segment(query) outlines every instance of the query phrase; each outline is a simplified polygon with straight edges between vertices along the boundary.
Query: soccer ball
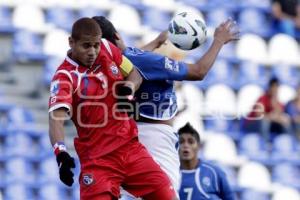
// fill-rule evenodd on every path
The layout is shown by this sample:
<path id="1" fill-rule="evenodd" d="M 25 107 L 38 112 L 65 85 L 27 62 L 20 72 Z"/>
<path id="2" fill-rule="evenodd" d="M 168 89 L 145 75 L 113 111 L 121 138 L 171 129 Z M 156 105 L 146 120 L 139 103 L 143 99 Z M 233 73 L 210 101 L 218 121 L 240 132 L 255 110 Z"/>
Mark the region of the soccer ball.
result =
<path id="1" fill-rule="evenodd" d="M 183 50 L 191 50 L 196 48 L 203 44 L 206 40 L 207 34 L 206 25 L 204 19 L 197 15 L 186 12 L 182 12 L 174 16 L 172 20 L 170 21 L 168 29 L 168 37 L 171 42 L 177 47 Z"/>

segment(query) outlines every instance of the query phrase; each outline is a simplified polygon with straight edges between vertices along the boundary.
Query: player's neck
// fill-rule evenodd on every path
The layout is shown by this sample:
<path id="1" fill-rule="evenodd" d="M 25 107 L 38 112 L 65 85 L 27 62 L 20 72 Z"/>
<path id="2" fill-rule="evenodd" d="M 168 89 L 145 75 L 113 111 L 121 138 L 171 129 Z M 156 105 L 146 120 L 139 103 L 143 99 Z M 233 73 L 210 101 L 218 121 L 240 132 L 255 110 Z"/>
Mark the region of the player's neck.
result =
<path id="1" fill-rule="evenodd" d="M 181 168 L 185 170 L 192 170 L 197 168 L 198 164 L 200 161 L 196 158 L 197 159 L 187 160 L 181 160 Z"/>

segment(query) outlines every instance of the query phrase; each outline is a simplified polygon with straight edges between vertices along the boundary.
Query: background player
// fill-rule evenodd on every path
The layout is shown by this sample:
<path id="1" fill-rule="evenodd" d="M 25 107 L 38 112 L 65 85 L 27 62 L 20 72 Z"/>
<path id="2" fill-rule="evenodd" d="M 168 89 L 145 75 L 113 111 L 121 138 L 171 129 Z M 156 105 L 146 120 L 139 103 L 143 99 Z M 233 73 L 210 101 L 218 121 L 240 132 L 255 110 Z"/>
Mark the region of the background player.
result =
<path id="1" fill-rule="evenodd" d="M 201 145 L 201 141 L 198 133 L 188 122 L 185 126 L 179 129 L 179 151 L 181 166 L 181 170 L 182 178 L 179 195 L 181 200 L 201 200 L 212 199 L 233 200 L 235 199 L 227 180 L 225 173 L 219 168 L 209 163 L 199 159 L 198 155 Z"/>
<path id="2" fill-rule="evenodd" d="M 136 93 L 136 99 L 139 115 L 137 118 L 139 133 L 139 139 L 145 146 L 150 153 L 154 158 L 167 173 L 172 181 L 174 188 L 178 189 L 180 177 L 179 168 L 179 159 L 176 147 L 178 140 L 177 134 L 172 127 L 172 120 L 176 114 L 177 110 L 176 96 L 174 89 L 174 80 L 202 80 L 212 66 L 222 46 L 228 42 L 238 39 L 238 32 L 233 21 L 228 20 L 220 25 L 216 30 L 214 34 L 214 40 L 211 46 L 204 56 L 195 63 L 191 64 L 176 61 L 170 58 L 148 51 L 144 51 L 140 49 L 132 47 L 127 47 L 111 22 L 101 15 L 93 17 L 99 24 L 103 32 L 103 37 L 115 44 L 122 50 L 124 55 L 137 67 L 145 79 L 140 88 Z M 166 32 L 161 34 L 158 38 L 146 46 L 146 50 L 152 50 L 164 43 L 167 38 Z"/>
<path id="3" fill-rule="evenodd" d="M 67 152 L 64 143 L 64 122 L 68 113 L 77 128 L 78 136 L 74 141 L 75 148 L 81 162 L 81 173 L 79 178 L 80 186 L 80 199 L 86 199 L 91 200 L 96 199 L 109 200 L 118 198 L 120 185 L 136 196 L 140 196 L 146 199 L 176 199 L 175 192 L 168 178 L 137 139 L 137 130 L 135 122 L 129 119 L 125 112 L 120 112 L 113 107 L 116 102 L 113 92 L 115 83 L 123 79 L 119 67 L 122 62 L 122 54 L 117 48 L 101 39 L 101 30 L 95 21 L 89 18 L 81 18 L 73 24 L 71 36 L 69 42 L 71 49 L 63 63 L 58 67 L 51 84 L 51 95 L 49 103 L 49 111 L 50 115 L 49 124 L 50 139 L 54 149 L 59 167 L 60 180 L 70 187 L 73 183 L 73 175 L 71 168 L 75 167 L 74 160 Z"/>

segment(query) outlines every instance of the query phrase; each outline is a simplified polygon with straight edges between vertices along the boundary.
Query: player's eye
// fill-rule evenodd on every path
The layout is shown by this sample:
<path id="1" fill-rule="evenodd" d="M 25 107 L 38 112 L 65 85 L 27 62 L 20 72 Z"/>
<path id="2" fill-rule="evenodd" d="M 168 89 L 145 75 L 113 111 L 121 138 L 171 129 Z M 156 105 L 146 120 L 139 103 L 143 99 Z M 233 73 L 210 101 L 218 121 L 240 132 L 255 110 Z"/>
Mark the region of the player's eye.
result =
<path id="1" fill-rule="evenodd" d="M 83 46 L 83 48 L 88 49 L 91 45 L 87 43 L 85 43 L 81 46 Z"/>

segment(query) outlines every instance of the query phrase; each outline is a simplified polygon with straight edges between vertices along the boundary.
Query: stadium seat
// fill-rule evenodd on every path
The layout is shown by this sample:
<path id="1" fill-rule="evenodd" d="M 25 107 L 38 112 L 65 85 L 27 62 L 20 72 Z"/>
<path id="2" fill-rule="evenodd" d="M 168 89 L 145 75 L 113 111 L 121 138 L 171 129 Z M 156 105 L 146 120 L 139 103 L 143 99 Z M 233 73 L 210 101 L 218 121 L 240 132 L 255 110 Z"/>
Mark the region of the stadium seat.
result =
<path id="1" fill-rule="evenodd" d="M 12 12 L 10 8 L 5 6 L 1 6 L 0 4 L 0 33 L 13 33 L 15 30 L 12 23 Z"/>
<path id="2" fill-rule="evenodd" d="M 15 157 L 10 157 L 6 160 L 5 165 L 5 170 L 6 174 L 5 175 L 7 183 L 21 183 L 25 184 L 29 186 L 33 185 L 37 182 L 34 172 L 33 164 L 24 158 L 20 157 L 17 157 L 13 156 Z"/>
<path id="3" fill-rule="evenodd" d="M 182 113 L 178 114 L 174 120 L 173 126 L 176 131 L 180 128 L 184 126 L 185 124 L 189 122 L 197 131 L 200 135 L 202 138 L 203 131 L 204 129 L 202 120 L 200 115 L 196 115 L 194 112 L 190 111 L 186 110 L 188 111 L 183 111 Z"/>
<path id="4" fill-rule="evenodd" d="M 217 84 L 208 88 L 205 95 L 205 111 L 206 115 L 214 116 L 218 116 L 222 117 L 227 116 L 235 116 L 236 114 L 236 97 L 233 90 L 229 87 L 225 85 L 221 84 Z"/>
<path id="5" fill-rule="evenodd" d="M 68 199 L 67 195 L 66 194 L 65 190 L 62 188 L 57 184 L 51 183 L 47 183 L 49 184 L 45 184 L 41 185 L 39 192 L 39 199 L 42 200 L 55 200 Z"/>
<path id="6" fill-rule="evenodd" d="M 33 139 L 28 135 L 27 136 L 26 132 L 19 131 L 17 132 L 8 132 L 10 133 L 6 136 L 5 145 L 4 143 L 5 152 L 4 152 L 7 157 L 18 156 L 31 160 L 35 160 L 39 159 L 38 156 L 39 151 L 37 147 L 38 147 L 38 145 L 34 143 Z"/>
<path id="7" fill-rule="evenodd" d="M 170 11 L 174 11 L 176 7 L 176 2 L 173 0 L 156 1 L 150 0 L 141 0 L 145 6 L 153 7 L 158 9 Z"/>
<path id="8" fill-rule="evenodd" d="M 296 65 L 300 63 L 299 47 L 297 41 L 292 37 L 288 35 L 282 34 L 277 34 L 271 38 L 269 42 L 268 49 L 268 55 L 271 63 L 274 64 L 282 63 L 287 64 Z"/>
<path id="9" fill-rule="evenodd" d="M 69 35 L 66 31 L 59 29 L 53 29 L 53 30 L 47 33 L 44 39 L 43 50 L 44 54 L 45 54 L 48 56 L 54 56 L 64 58 L 66 57 L 67 51 L 69 48 L 68 39 Z"/>
<path id="10" fill-rule="evenodd" d="M 141 20 L 138 12 L 133 8 L 127 5 L 119 4 L 113 8 L 109 14 L 108 18 L 114 25 L 118 30 L 130 35 L 139 35 L 143 34 L 144 30 L 143 26 L 141 24 Z"/>
<path id="11" fill-rule="evenodd" d="M 270 199 L 268 193 L 263 192 L 259 191 L 251 190 L 252 189 L 248 189 L 244 190 L 241 194 L 241 198 L 239 199 L 244 200 L 268 200 Z"/>
<path id="12" fill-rule="evenodd" d="M 187 110 L 194 113 L 195 114 L 201 116 L 199 115 L 203 114 L 205 105 L 204 104 L 204 97 L 203 93 L 195 84 L 189 83 L 183 83 L 181 87 L 181 93 L 182 93 L 185 105 L 186 107 L 187 105 Z M 191 98 L 191 94 L 192 96 L 194 98 Z"/>
<path id="13" fill-rule="evenodd" d="M 223 7 L 216 7 L 213 9 L 209 11 L 211 12 L 208 12 L 206 18 L 207 26 L 214 28 L 221 24 L 221 23 L 225 21 L 229 18 L 231 17 L 233 20 L 233 14 L 227 9 Z"/>
<path id="14" fill-rule="evenodd" d="M 236 82 L 233 77 L 233 68 L 231 64 L 224 59 L 217 59 L 212 68 L 207 74 L 203 81 L 199 84 L 203 85 L 203 87 L 207 88 L 215 84 L 224 84 L 232 88 L 235 88 L 236 85 L 235 84 Z M 228 77 L 232 77 L 233 78 L 228 78 Z"/>
<path id="15" fill-rule="evenodd" d="M 85 8 L 80 8 L 78 12 L 78 18 L 86 17 L 101 16 L 106 16 L 106 12 L 103 10 L 92 7 L 83 7 Z"/>
<path id="16" fill-rule="evenodd" d="M 43 70 L 44 71 L 43 76 L 43 82 L 45 85 L 46 86 L 50 86 L 51 81 L 55 72 L 56 71 L 58 66 L 62 63 L 64 59 L 59 57 L 51 56 L 50 56 L 46 59 Z"/>
<path id="17" fill-rule="evenodd" d="M 22 29 L 26 29 L 26 30 L 40 33 L 44 33 L 48 31 L 50 27 L 45 23 L 45 18 L 42 9 L 35 5 L 34 4 L 20 3 L 14 9 L 12 14 L 13 24 L 16 28 Z"/>
<path id="18" fill-rule="evenodd" d="M 204 158 L 206 159 L 222 163 L 227 165 L 234 166 L 238 166 L 244 162 L 244 160 L 237 156 L 237 150 L 234 142 L 231 138 L 224 134 L 220 133 L 207 132 L 205 135 L 205 140 L 204 149 L 202 150 Z"/>
<path id="19" fill-rule="evenodd" d="M 268 0 L 249 0 L 245 1 L 239 1 L 241 9 L 242 8 L 250 8 L 248 7 L 253 8 L 260 9 L 261 11 L 268 12 L 270 10 L 271 6 L 271 2 Z"/>
<path id="20" fill-rule="evenodd" d="M 21 183 L 12 183 L 14 184 L 10 184 L 5 187 L 4 199 L 7 200 L 15 200 L 34 199 L 34 195 L 32 190 L 26 185 Z"/>
<path id="21" fill-rule="evenodd" d="M 278 97 L 280 102 L 284 105 L 289 101 L 293 99 L 295 96 L 296 98 L 296 90 L 292 87 L 288 85 L 280 85 L 278 92 Z"/>
<path id="22" fill-rule="evenodd" d="M 263 192 L 270 192 L 272 189 L 271 176 L 267 168 L 263 165 L 259 163 L 255 162 L 249 162 L 241 166 L 241 167 L 238 172 L 238 178 L 237 176 L 239 186 L 243 187 L 244 188 L 256 190 Z"/>
<path id="23" fill-rule="evenodd" d="M 76 20 L 77 16 L 76 16 L 74 11 L 69 8 L 57 7 L 51 7 L 53 8 L 49 8 L 46 13 L 46 21 L 56 27 L 56 28 L 63 29 L 69 32 L 71 31 L 72 25 Z"/>
<path id="24" fill-rule="evenodd" d="M 53 157 L 53 152 L 51 156 L 50 154 L 49 156 L 44 158 L 40 163 L 39 172 L 38 171 L 39 176 L 39 180 L 37 180 L 40 184 L 44 184 L 51 183 L 59 184 L 60 182 L 58 174 L 58 166 L 54 156 Z"/>
<path id="25" fill-rule="evenodd" d="M 295 188 L 296 189 L 300 189 L 300 178 L 299 180 L 300 174 L 300 170 L 299 166 L 294 165 L 289 163 L 279 163 L 273 167 L 272 174 L 273 182 L 283 185 Z"/>
<path id="26" fill-rule="evenodd" d="M 246 35 L 242 35 L 236 46 L 236 54 L 238 59 L 255 62 L 262 64 L 264 64 L 268 63 L 268 54 L 266 41 L 264 39 L 257 35 L 251 34 L 244 34 Z"/>
<path id="27" fill-rule="evenodd" d="M 14 33 L 13 40 L 13 46 L 17 47 L 19 48 L 13 48 L 13 52 L 15 59 L 21 62 L 36 61 L 42 61 L 46 58 L 45 57 L 43 53 L 43 43 L 41 35 L 39 35 L 33 32 L 31 32 L 24 30 L 19 30 Z"/>
<path id="28" fill-rule="evenodd" d="M 237 181 L 236 176 L 237 178 L 236 170 L 232 167 L 225 165 L 221 165 L 220 168 L 225 172 L 227 179 L 229 183 L 229 184 L 233 190 L 234 191 L 236 191 L 238 186 L 237 183 Z"/>
<path id="29" fill-rule="evenodd" d="M 77 0 L 80 2 L 77 2 L 79 8 L 91 7 L 93 8 L 109 11 L 114 8 L 114 7 L 120 5 L 114 0 L 101 0 L 101 2 L 100 4 L 98 0 L 88 0 L 90 1 L 82 0 Z"/>
<path id="30" fill-rule="evenodd" d="M 237 97 L 237 112 L 240 117 L 246 117 L 249 112 L 251 111 L 255 103 L 258 99 L 264 92 L 262 88 L 256 85 L 252 84 L 248 85 L 246 85 L 241 88 L 238 92 Z"/>
<path id="31" fill-rule="evenodd" d="M 300 200 L 300 195 L 298 191 L 294 189 L 287 187 L 282 187 L 278 189 L 274 192 L 272 199 L 273 200 Z"/>
<path id="32" fill-rule="evenodd" d="M 288 161 L 297 163 L 298 164 L 300 159 L 299 150 L 299 144 L 296 139 L 296 138 L 288 134 L 282 134 L 275 137 L 273 142 L 272 159 L 276 162 Z"/>
<path id="33" fill-rule="evenodd" d="M 144 11 L 143 18 L 143 24 L 147 24 L 145 25 L 150 26 L 151 29 L 158 31 L 163 31 L 168 29 L 168 26 L 171 19 L 171 14 L 167 12 L 157 9 L 153 8 L 149 8 Z"/>
<path id="34" fill-rule="evenodd" d="M 261 162 L 264 164 L 268 164 L 269 158 L 269 154 L 267 150 L 267 146 L 262 136 L 256 133 L 250 133 L 248 134 L 247 134 L 242 137 L 240 142 L 239 145 L 240 154 L 243 155 L 247 156 L 249 159 L 254 161 Z"/>
<path id="35" fill-rule="evenodd" d="M 32 113 L 27 109 L 20 107 L 16 106 L 12 108 L 11 108 L 8 113 L 8 122 L 15 125 L 19 124 L 30 123 L 34 122 L 34 118 Z"/>
<path id="36" fill-rule="evenodd" d="M 268 80 L 267 77 L 267 70 L 261 65 L 257 63 L 249 61 L 244 61 L 240 63 L 238 75 L 238 81 L 239 89 L 244 86 L 250 84 L 258 85 L 259 86 L 263 88 L 265 88 L 267 85 Z"/>
<path id="37" fill-rule="evenodd" d="M 275 65 L 271 67 L 272 72 L 272 76 L 277 77 L 279 80 L 281 84 L 289 85 L 290 86 L 295 88 L 299 85 L 300 81 L 298 77 L 300 76 L 299 71 L 297 67 L 295 66 L 290 65 L 286 64 L 275 64 Z"/>
<path id="38" fill-rule="evenodd" d="M 267 21 L 267 16 L 262 12 L 258 9 L 252 8 L 246 8 L 248 9 L 243 9 L 243 10 L 239 12 L 239 20 L 238 18 L 239 23 L 239 27 L 241 31 L 241 33 L 249 33 L 256 34 L 262 37 L 270 37 L 272 33 L 271 32 L 271 27 L 270 22 Z"/>

